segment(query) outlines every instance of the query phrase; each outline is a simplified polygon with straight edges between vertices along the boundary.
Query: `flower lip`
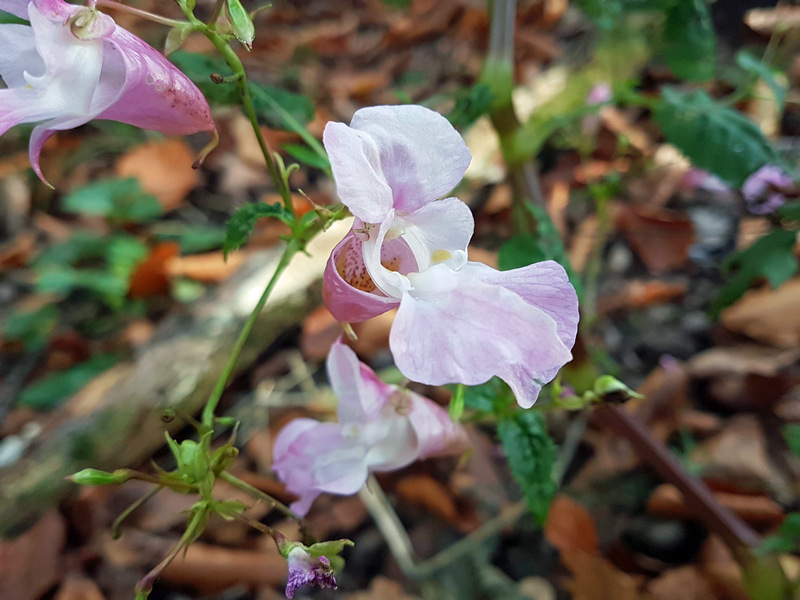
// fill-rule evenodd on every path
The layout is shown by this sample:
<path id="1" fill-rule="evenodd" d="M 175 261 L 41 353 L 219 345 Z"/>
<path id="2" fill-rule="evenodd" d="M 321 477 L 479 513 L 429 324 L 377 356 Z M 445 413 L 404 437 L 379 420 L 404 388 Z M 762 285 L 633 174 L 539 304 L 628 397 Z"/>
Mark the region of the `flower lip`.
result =
<path id="1" fill-rule="evenodd" d="M 292 599 L 297 589 L 303 586 L 313 586 L 324 588 L 338 589 L 337 583 L 334 576 L 330 561 L 326 556 L 315 557 L 301 546 L 295 546 L 289 553 L 287 557 L 289 572 L 285 593 L 287 598 Z"/>

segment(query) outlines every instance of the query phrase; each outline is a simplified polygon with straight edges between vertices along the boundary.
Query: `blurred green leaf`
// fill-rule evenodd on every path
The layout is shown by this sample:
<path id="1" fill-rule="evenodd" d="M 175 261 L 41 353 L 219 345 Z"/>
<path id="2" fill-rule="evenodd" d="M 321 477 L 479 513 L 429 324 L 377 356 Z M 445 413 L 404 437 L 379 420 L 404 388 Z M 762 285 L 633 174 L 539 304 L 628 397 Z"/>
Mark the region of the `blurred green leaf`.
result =
<path id="1" fill-rule="evenodd" d="M 798 270 L 797 259 L 792 254 L 797 232 L 775 229 L 758 240 L 750 247 L 731 256 L 723 263 L 722 270 L 726 276 L 726 281 L 711 309 L 712 315 L 717 317 L 722 309 L 732 304 L 746 293 L 754 281 L 762 277 L 766 278 L 773 288 L 777 287 L 793 276 Z"/>
<path id="2" fill-rule="evenodd" d="M 49 266 L 74 265 L 83 260 L 104 258 L 110 238 L 84 232 L 77 232 L 65 241 L 51 245 L 38 254 L 34 260 L 33 266 L 37 271 Z"/>
<path id="3" fill-rule="evenodd" d="M 169 58 L 187 77 L 195 83 L 209 102 L 224 105 L 238 105 L 240 101 L 239 87 L 232 83 L 224 83 L 216 84 L 210 80 L 210 74 L 215 73 L 227 76 L 231 74 L 230 69 L 222 59 L 209 57 L 201 54 L 179 50 L 172 53 Z"/>
<path id="4" fill-rule="evenodd" d="M 685 92 L 666 87 L 662 91 L 662 96 L 653 113 L 668 141 L 674 145 L 698 168 L 707 170 L 739 188 L 749 175 L 768 162 L 777 162 L 778 158 L 775 151 L 755 124 L 739 112 L 716 102 L 703 91 Z"/>
<path id="5" fill-rule="evenodd" d="M 95 269 L 76 269 L 65 266 L 56 270 L 46 270 L 41 273 L 36 285 L 36 291 L 40 293 L 53 293 L 67 295 L 75 291 L 82 290 L 88 291 L 96 294 L 114 309 L 120 307 L 128 290 L 128 282 L 109 272 Z"/>
<path id="6" fill-rule="evenodd" d="M 791 452 L 796 455 L 800 456 L 800 424 L 788 424 L 782 428 L 782 434 Z"/>
<path id="7" fill-rule="evenodd" d="M 636 12 L 664 12 L 683 0 L 580 0 L 577 4 L 600 28 L 612 29 L 618 25 L 624 15 Z"/>
<path id="8" fill-rule="evenodd" d="M 775 71 L 762 61 L 757 58 L 751 53 L 745 50 L 740 50 L 735 57 L 737 64 L 749 73 L 763 80 L 769 87 L 773 93 L 779 112 L 783 113 L 787 92 L 787 86 L 779 82 Z"/>
<path id="9" fill-rule="evenodd" d="M 30 23 L 24 19 L 15 16 L 11 14 L 4 11 L 0 10 L 0 24 L 16 24 L 29 25 Z"/>
<path id="10" fill-rule="evenodd" d="M 178 222 L 162 222 L 155 225 L 148 231 L 161 241 L 172 240 L 179 242 L 182 254 L 193 254 L 221 248 L 226 234 L 226 229 L 220 226 L 212 225 L 197 225 Z"/>
<path id="11" fill-rule="evenodd" d="M 789 220 L 794 221 L 800 221 L 800 200 L 798 201 L 794 201 L 788 202 L 778 208 L 776 212 L 782 217 Z"/>
<path id="12" fill-rule="evenodd" d="M 113 221 L 139 223 L 156 219 L 162 215 L 163 210 L 156 197 L 143 191 L 135 177 L 125 179 L 112 179 L 89 184 L 73 192 L 64 198 L 62 202 L 62 209 L 66 212 L 105 217 Z"/>
<path id="13" fill-rule="evenodd" d="M 279 202 L 272 205 L 264 203 L 250 203 L 238 209 L 228 221 L 226 237 L 223 243 L 223 253 L 227 257 L 228 253 L 242 246 L 254 228 L 257 221 L 263 218 L 270 217 L 277 218 L 287 223 L 291 221 L 291 216 Z"/>
<path id="14" fill-rule="evenodd" d="M 469 127 L 481 116 L 488 113 L 492 104 L 493 97 L 490 86 L 483 83 L 478 83 L 470 88 L 458 92 L 455 98 L 455 104 L 452 111 L 447 117 L 454 127 L 461 128 Z"/>
<path id="15" fill-rule="evenodd" d="M 674 74 L 681 79 L 697 82 L 707 81 L 713 77 L 715 65 L 715 34 L 708 7 L 704 0 L 685 0 L 676 3 L 668 9 L 664 30 L 664 55 L 667 63 Z"/>
<path id="16" fill-rule="evenodd" d="M 767 537 L 760 549 L 765 552 L 776 553 L 789 553 L 794 552 L 800 549 L 800 513 L 794 512 L 788 514 L 783 523 L 775 534 Z"/>
<path id="17" fill-rule="evenodd" d="M 286 144 L 282 147 L 287 153 L 297 160 L 310 166 L 316 168 L 326 171 L 330 171 L 330 164 L 327 158 L 319 155 L 319 153 L 306 146 L 295 144 Z"/>
<path id="18" fill-rule="evenodd" d="M 36 310 L 28 312 L 19 311 L 10 315 L 3 324 L 3 334 L 5 338 L 22 342 L 28 350 L 42 347 L 47 341 L 57 322 L 59 314 L 57 307 L 53 304 L 47 304 Z"/>
<path id="19" fill-rule="evenodd" d="M 499 415 L 505 413 L 511 404 L 515 402 L 508 386 L 498 378 L 494 377 L 487 382 L 476 386 L 467 386 L 464 395 L 464 401 L 465 407 L 476 411 Z"/>
<path id="20" fill-rule="evenodd" d="M 119 357 L 110 354 L 95 357 L 83 363 L 74 366 L 64 371 L 48 375 L 25 388 L 18 397 L 17 405 L 24 406 L 39 410 L 47 410 L 53 408 L 78 391 L 96 376 L 111 367 L 118 361 Z"/>
<path id="21" fill-rule="evenodd" d="M 501 420 L 498 426 L 498 434 L 515 479 L 522 489 L 527 503 L 537 521 L 541 526 L 545 522 L 550 504 L 557 488 L 553 472 L 556 455 L 556 447 L 548 433 L 543 417 L 536 410 L 519 411 L 512 417 Z"/>

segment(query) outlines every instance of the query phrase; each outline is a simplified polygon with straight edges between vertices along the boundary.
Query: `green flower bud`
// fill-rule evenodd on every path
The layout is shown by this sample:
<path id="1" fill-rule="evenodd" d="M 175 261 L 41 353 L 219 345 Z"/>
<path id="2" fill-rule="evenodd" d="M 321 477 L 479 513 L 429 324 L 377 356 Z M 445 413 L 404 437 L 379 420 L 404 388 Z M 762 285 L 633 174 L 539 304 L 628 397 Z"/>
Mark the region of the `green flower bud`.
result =
<path id="1" fill-rule="evenodd" d="M 250 51 L 255 34 L 255 28 L 252 19 L 245 9 L 240 0 L 227 0 L 227 6 L 233 33 L 237 39 Z"/>
<path id="2" fill-rule="evenodd" d="M 112 473 L 90 468 L 86 468 L 66 478 L 80 485 L 89 485 L 94 486 L 114 484 L 120 484 L 125 482 L 130 478 L 127 470 L 123 469 L 117 470 Z"/>

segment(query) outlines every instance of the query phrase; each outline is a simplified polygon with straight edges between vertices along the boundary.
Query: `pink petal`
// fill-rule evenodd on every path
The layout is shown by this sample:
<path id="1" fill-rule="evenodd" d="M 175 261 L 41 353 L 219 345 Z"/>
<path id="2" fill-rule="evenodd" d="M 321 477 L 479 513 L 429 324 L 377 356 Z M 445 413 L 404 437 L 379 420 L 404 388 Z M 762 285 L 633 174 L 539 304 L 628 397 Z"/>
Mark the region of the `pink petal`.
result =
<path id="1" fill-rule="evenodd" d="M 378 419 L 382 410 L 393 392 L 393 387 L 383 383 L 369 367 L 359 361 L 356 353 L 339 338 L 331 347 L 326 362 L 328 377 L 332 388 L 339 400 L 337 413 L 341 424 L 357 424 Z"/>
<path id="2" fill-rule="evenodd" d="M 339 196 L 355 215 L 368 223 L 382 223 L 391 207 L 400 212 L 409 213 L 444 195 L 455 187 L 461 179 L 471 159 L 469 151 L 458 133 L 445 118 L 431 110 L 418 106 L 380 106 L 362 109 L 356 112 L 349 127 L 340 123 L 329 123 L 325 129 L 323 140 L 331 162 Z"/>
<path id="3" fill-rule="evenodd" d="M 111 78 L 118 83 L 120 71 L 125 75 L 116 95 L 96 118 L 114 120 L 130 124 L 140 128 L 156 130 L 166 134 L 186 135 L 202 131 L 211 131 L 215 129 L 208 104 L 201 92 L 186 76 L 157 51 L 138 38 L 121 27 L 117 27 L 105 43 L 109 55 L 100 81 Z"/>
<path id="4" fill-rule="evenodd" d="M 337 320 L 350 323 L 361 322 L 384 313 L 399 305 L 398 300 L 366 291 L 374 289 L 374 284 L 366 271 L 363 260 L 362 244 L 352 231 L 333 249 L 324 272 L 322 296 L 324 303 Z M 355 288 L 352 282 L 360 286 Z M 342 275 L 348 276 L 346 281 Z"/>
<path id="5" fill-rule="evenodd" d="M 412 406 L 409 418 L 417 436 L 419 457 L 421 459 L 442 455 L 459 454 L 465 451 L 469 444 L 466 432 L 460 424 L 453 422 L 447 410 L 426 397 L 410 392 Z"/>
<path id="6" fill-rule="evenodd" d="M 30 0 L 0 0 L 0 11 L 3 11 L 23 19 L 28 19 L 28 5 L 30 4 Z"/>
<path id="7" fill-rule="evenodd" d="M 0 28 L 0 46 L 4 50 L 0 54 L 0 74 L 9 88 L 19 88 L 28 84 L 23 75 L 26 70 L 34 76 L 43 74 L 45 69 L 44 63 L 37 52 L 32 28 L 26 25 L 10 24 L 2 24 Z M 27 19 L 27 1 L 25 16 Z"/>
<path id="8" fill-rule="evenodd" d="M 552 379 L 559 368 L 571 359 L 571 353 L 559 336 L 558 323 L 551 315 L 559 311 L 546 311 L 528 302 L 512 290 L 481 281 L 481 267 L 453 271 L 444 265 L 435 265 L 426 271 L 410 276 L 415 288 L 412 293 L 404 295 L 390 335 L 390 347 L 399 370 L 410 379 L 432 385 L 449 383 L 482 384 L 495 375 L 505 380 L 512 388 L 520 405 L 527 408 L 534 403 L 543 384 Z"/>

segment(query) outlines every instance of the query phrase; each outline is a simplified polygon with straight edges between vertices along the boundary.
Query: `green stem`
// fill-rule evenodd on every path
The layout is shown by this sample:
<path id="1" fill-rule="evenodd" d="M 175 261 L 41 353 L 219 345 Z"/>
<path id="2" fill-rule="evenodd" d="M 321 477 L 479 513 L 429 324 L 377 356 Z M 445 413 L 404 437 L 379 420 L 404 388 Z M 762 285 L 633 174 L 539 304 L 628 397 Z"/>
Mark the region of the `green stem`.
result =
<path id="1" fill-rule="evenodd" d="M 226 471 L 224 471 L 220 474 L 220 478 L 247 493 L 255 498 L 264 502 L 273 507 L 286 516 L 299 523 L 304 530 L 307 522 L 303 517 L 294 512 L 287 506 L 278 500 L 260 490 Z"/>
<path id="2" fill-rule="evenodd" d="M 217 1 L 210 17 L 209 16 L 208 25 L 214 27 L 222 12 L 223 8 L 225 4 L 225 0 L 217 0 Z"/>
<path id="3" fill-rule="evenodd" d="M 148 491 L 148 493 L 136 500 L 117 517 L 113 523 L 111 529 L 112 539 L 118 539 L 121 534 L 120 528 L 125 519 L 137 509 L 152 498 L 159 492 L 164 489 L 164 486 L 159 486 Z"/>
<path id="4" fill-rule="evenodd" d="M 248 337 L 258 317 L 261 313 L 280 276 L 287 267 L 291 259 L 302 247 L 302 242 L 294 238 L 289 240 L 279 261 L 275 271 L 250 315 L 241 332 L 232 351 L 228 361 L 213 390 L 203 410 L 202 417 L 203 426 L 213 430 L 215 412 L 223 392 L 234 370 L 237 361 Z"/>

